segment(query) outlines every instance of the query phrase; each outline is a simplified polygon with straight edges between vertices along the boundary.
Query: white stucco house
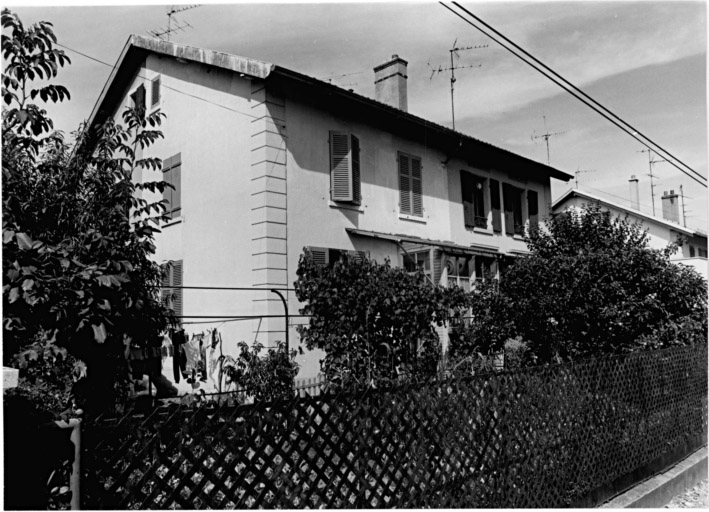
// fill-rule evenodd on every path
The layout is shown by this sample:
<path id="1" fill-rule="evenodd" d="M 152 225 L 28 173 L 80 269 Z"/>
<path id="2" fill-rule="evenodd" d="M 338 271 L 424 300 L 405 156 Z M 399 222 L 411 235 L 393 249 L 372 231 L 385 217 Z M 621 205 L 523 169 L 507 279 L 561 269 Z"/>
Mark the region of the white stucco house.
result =
<path id="1" fill-rule="evenodd" d="M 218 326 L 224 340 L 224 351 L 235 351 L 238 340 L 271 344 L 286 338 L 285 318 L 265 315 L 284 315 L 283 303 L 270 289 L 281 289 L 291 314 L 297 314 L 300 306 L 292 290 L 302 249 L 309 246 L 324 263 L 343 251 L 357 251 L 381 262 L 385 258 L 408 268 L 422 267 L 435 282 L 455 282 L 467 287 L 486 272 L 497 272 L 506 259 L 527 251 L 521 235 L 526 227 L 550 214 L 551 196 L 550 179 L 570 181 L 571 175 L 407 113 L 407 62 L 397 56 L 374 68 L 375 100 L 271 63 L 135 35 L 130 37 L 90 116 L 90 125 L 97 125 L 110 116 L 118 118 L 125 107 L 141 103 L 149 113 L 159 109 L 168 115 L 161 128 L 164 138 L 148 150 L 163 159 L 163 177 L 177 188 L 166 193 L 171 218 L 156 237 L 158 261 L 176 261 L 171 282 L 187 287 L 235 287 L 249 290 L 182 289 L 179 309 L 188 333 Z M 300 358 L 300 377 L 312 377 L 319 372 L 319 353 L 308 353 Z M 299 343 L 295 325 L 308 319 L 293 317 L 288 326 L 291 348 Z M 142 172 L 135 180 L 160 180 L 160 172 Z M 240 321 L 212 318 L 243 316 Z"/>
<path id="2" fill-rule="evenodd" d="M 673 191 L 665 192 L 661 198 L 663 214 L 662 218 L 641 212 L 638 206 L 633 207 L 633 197 L 638 197 L 634 191 L 637 186 L 637 180 L 631 179 L 631 190 L 629 206 L 625 206 L 619 202 L 609 200 L 600 196 L 581 189 L 570 189 L 555 200 L 552 206 L 553 213 L 558 213 L 570 207 L 579 208 L 585 204 L 600 204 L 603 209 L 609 211 L 616 216 L 626 217 L 633 222 L 639 222 L 648 235 L 648 245 L 655 249 L 663 249 L 671 242 L 683 242 L 676 253 L 669 259 L 674 262 L 692 267 L 706 279 L 707 275 L 707 234 L 699 230 L 688 228 L 680 224 L 678 197 Z"/>

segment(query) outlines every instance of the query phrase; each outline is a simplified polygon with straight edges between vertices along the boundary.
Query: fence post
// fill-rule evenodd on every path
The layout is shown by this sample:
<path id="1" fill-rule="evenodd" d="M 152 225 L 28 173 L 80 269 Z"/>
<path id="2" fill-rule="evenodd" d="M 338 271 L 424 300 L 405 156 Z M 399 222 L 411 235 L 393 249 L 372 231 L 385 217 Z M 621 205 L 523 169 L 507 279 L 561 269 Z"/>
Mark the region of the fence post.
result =
<path id="1" fill-rule="evenodd" d="M 80 456 L 81 450 L 80 443 L 81 433 L 80 435 L 81 418 L 73 418 L 67 421 L 61 420 L 55 422 L 58 427 L 63 429 L 72 428 L 70 439 L 74 445 L 74 458 L 70 480 L 70 488 L 72 495 L 70 504 L 71 510 L 80 510 Z"/>

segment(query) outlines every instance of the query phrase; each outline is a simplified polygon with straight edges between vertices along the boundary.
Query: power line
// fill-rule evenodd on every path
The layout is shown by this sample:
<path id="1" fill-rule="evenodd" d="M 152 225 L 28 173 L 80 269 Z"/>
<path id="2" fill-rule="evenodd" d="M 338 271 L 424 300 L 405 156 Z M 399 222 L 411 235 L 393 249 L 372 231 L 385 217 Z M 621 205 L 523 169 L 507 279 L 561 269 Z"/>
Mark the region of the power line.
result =
<path id="1" fill-rule="evenodd" d="M 661 151 L 673 159 L 680 163 L 700 178 L 698 178 L 688 172 L 672 161 L 667 162 L 703 186 L 707 187 L 706 178 L 666 150 L 661 146 L 595 100 L 512 41 L 456 2 L 452 3 L 495 34 L 496 34 L 506 42 L 538 64 L 538 66 L 505 44 L 485 30 L 444 3 L 440 1 L 440 4 L 467 23 L 493 40 L 508 51 L 539 72 L 622 130 L 646 147 L 659 153 Z M 651 148 L 648 142 L 656 147 Z M 645 140 L 641 140 L 637 135 L 641 136 Z M 599 110 L 596 105 L 604 110 Z M 620 122 L 627 126 L 622 126 Z M 611 118 L 609 114 L 616 119 Z M 584 97 L 591 101 L 587 101 Z"/>

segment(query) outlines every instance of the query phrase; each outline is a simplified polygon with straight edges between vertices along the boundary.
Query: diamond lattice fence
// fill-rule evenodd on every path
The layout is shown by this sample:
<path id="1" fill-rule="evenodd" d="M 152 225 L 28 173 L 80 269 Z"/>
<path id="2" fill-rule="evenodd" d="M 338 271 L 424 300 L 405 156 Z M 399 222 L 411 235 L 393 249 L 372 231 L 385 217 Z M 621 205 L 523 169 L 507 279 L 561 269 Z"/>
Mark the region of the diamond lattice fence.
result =
<path id="1" fill-rule="evenodd" d="M 595 490 L 655 460 L 707 437 L 707 348 L 704 344 L 541 368 L 386 390 L 300 398 L 287 402 L 244 405 L 210 402 L 194 406 L 169 404 L 143 415 L 133 412 L 117 420 L 101 422 L 85 432 L 82 490 L 85 507 L 122 509 L 171 508 L 286 508 L 559 507 L 577 504 Z"/>

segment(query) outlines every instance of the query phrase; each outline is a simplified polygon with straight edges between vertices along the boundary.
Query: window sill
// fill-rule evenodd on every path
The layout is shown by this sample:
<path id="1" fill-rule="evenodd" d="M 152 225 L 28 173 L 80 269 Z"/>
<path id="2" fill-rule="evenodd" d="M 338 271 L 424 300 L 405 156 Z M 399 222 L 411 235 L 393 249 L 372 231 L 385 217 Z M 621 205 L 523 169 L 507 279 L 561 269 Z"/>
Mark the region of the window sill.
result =
<path id="1" fill-rule="evenodd" d="M 180 216 L 165 222 L 163 223 L 162 223 L 160 227 L 163 228 L 182 223 L 184 220 L 184 216 Z"/>
<path id="2" fill-rule="evenodd" d="M 399 219 L 404 220 L 406 220 L 425 224 L 428 222 L 422 217 L 415 216 L 404 214 L 399 214 Z"/>
<path id="3" fill-rule="evenodd" d="M 515 234 L 513 235 L 513 239 L 517 240 L 524 241 L 524 237 L 523 235 Z"/>
<path id="4" fill-rule="evenodd" d="M 489 229 L 485 229 L 477 227 L 475 227 L 471 230 L 475 233 L 490 236 L 494 236 L 494 235 L 493 231 Z"/>
<path id="5" fill-rule="evenodd" d="M 361 204 L 359 205 L 352 203 L 342 203 L 336 202 L 329 200 L 328 204 L 330 208 L 343 209 L 357 212 L 364 213 L 364 208 Z"/>

